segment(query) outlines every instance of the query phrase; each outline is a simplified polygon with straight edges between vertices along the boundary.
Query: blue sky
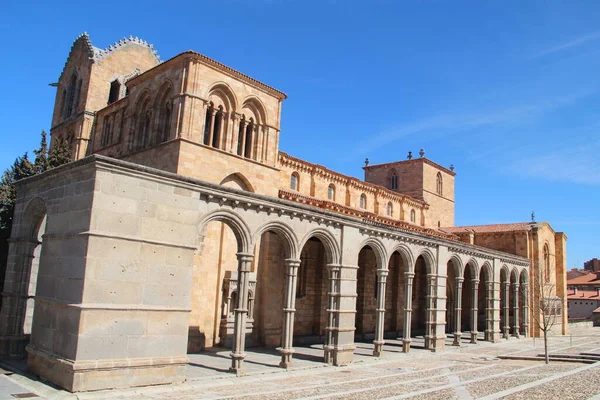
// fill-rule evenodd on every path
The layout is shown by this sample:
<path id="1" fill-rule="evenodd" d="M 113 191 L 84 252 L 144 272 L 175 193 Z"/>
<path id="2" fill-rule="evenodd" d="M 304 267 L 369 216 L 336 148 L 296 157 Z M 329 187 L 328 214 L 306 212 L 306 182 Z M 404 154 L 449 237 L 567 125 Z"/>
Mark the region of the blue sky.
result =
<path id="1" fill-rule="evenodd" d="M 15 157 L 38 146 L 40 129 L 49 130 L 55 89 L 47 85 L 57 80 L 74 39 L 86 30 L 95 46 L 105 47 L 125 36 L 138 36 L 153 44 L 163 60 L 191 48 L 288 93 L 282 114 L 280 150 L 341 172 L 362 178 L 362 165 L 366 156 L 374 163 L 400 160 L 424 147 L 427 157 L 445 166 L 456 166 L 456 225 L 527 221 L 534 209 L 538 221 L 549 221 L 555 230 L 568 235 L 568 267 L 580 267 L 585 260 L 600 256 L 600 22 L 600 3 L 596 1 L 399 1 L 231 1 L 178 3 L 165 1 L 89 2 L 37 2 L 4 0 L 0 5 L 0 70 L 5 94 L 0 97 L 0 119 L 3 125 L 0 152 L 0 168 L 8 167 Z"/>

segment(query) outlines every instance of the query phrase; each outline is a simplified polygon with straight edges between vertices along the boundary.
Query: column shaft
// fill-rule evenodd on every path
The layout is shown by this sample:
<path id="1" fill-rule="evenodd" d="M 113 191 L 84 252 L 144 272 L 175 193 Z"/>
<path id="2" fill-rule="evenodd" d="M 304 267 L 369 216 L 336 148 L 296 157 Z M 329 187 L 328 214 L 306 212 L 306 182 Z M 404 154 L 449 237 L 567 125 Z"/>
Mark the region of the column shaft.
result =
<path id="1" fill-rule="evenodd" d="M 523 284 L 523 327 L 524 335 L 525 337 L 529 337 L 529 313 L 528 292 L 528 286 L 527 284 Z"/>
<path id="2" fill-rule="evenodd" d="M 472 279 L 472 305 L 471 328 L 471 343 L 477 343 L 478 328 L 477 324 L 478 312 L 478 291 L 479 279 Z"/>
<path id="3" fill-rule="evenodd" d="M 234 326 L 234 336 L 233 349 L 231 354 L 232 360 L 231 372 L 235 372 L 239 376 L 244 375 L 243 366 L 243 361 L 245 357 L 246 322 L 248 311 L 247 307 L 248 303 L 249 277 L 253 255 L 245 253 L 238 253 L 238 295 L 236 307 L 234 311 L 235 315 Z"/>
<path id="4" fill-rule="evenodd" d="M 510 323 L 509 319 L 510 313 L 509 314 L 510 298 L 510 282 L 504 282 L 503 285 L 504 285 L 503 289 L 504 293 L 504 305 L 503 310 L 504 314 L 504 318 L 503 335 L 505 339 L 509 339 Z"/>
<path id="5" fill-rule="evenodd" d="M 405 272 L 405 294 L 404 323 L 403 346 L 403 352 L 408 353 L 410 349 L 411 337 L 411 325 L 412 303 L 412 299 L 413 279 L 415 275 L 413 272 Z"/>
<path id="6" fill-rule="evenodd" d="M 375 334 L 373 355 L 377 357 L 381 356 L 383 351 L 384 339 L 385 317 L 385 302 L 386 282 L 389 271 L 381 269 L 377 271 L 377 283 L 378 287 L 376 317 L 376 330 Z"/>
<path id="7" fill-rule="evenodd" d="M 279 350 L 282 358 L 280 363 L 280 367 L 287 368 L 291 367 L 292 357 L 294 352 L 293 345 L 294 318 L 295 314 L 295 305 L 298 268 L 300 264 L 300 260 L 295 260 L 290 259 L 285 260 L 286 268 L 285 305 L 283 311 L 284 316 L 282 338 L 282 345 Z"/>
<path id="8" fill-rule="evenodd" d="M 453 345 L 460 346 L 462 331 L 461 323 L 462 321 L 461 313 L 462 309 L 462 287 L 464 278 L 460 277 L 456 277 L 456 291 L 455 298 L 456 296 L 455 304 L 456 302 L 455 309 L 455 323 L 454 340 Z"/>
<path id="9" fill-rule="evenodd" d="M 514 301 L 513 314 L 514 312 L 513 319 L 514 317 L 513 324 L 513 331 L 514 329 L 513 335 L 518 338 L 520 337 L 519 332 L 520 328 L 519 319 L 519 284 L 514 283 L 516 284 L 513 284 L 513 293 Z"/>

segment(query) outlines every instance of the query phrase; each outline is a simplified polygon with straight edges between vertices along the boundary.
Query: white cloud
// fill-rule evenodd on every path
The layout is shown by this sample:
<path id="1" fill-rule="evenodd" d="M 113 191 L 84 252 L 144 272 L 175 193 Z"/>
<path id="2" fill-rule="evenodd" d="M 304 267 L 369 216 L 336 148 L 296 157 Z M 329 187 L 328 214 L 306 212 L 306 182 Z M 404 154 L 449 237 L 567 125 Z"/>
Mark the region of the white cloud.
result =
<path id="1" fill-rule="evenodd" d="M 538 58 L 542 57 L 568 49 L 574 47 L 582 45 L 590 41 L 600 39 L 600 32 L 593 32 L 579 37 L 569 41 L 552 47 L 535 54 L 532 58 Z"/>

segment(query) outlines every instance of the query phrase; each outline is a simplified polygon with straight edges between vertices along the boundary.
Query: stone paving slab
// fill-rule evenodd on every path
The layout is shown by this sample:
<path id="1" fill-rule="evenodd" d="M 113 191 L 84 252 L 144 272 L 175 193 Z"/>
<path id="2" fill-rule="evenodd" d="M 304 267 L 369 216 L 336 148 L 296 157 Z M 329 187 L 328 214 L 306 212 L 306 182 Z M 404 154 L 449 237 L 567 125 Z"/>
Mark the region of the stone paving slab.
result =
<path id="1" fill-rule="evenodd" d="M 484 342 L 475 345 L 467 343 L 460 347 L 448 347 L 445 352 L 435 353 L 414 348 L 409 354 L 397 353 L 398 346 L 394 342 L 384 347 L 384 358 L 372 358 L 372 344 L 359 342 L 355 363 L 346 367 L 332 367 L 322 362 L 322 346 L 299 347 L 295 367 L 287 371 L 278 367 L 280 356 L 275 350 L 249 349 L 247 362 L 248 376 L 236 377 L 226 371 L 230 364 L 229 351 L 221 350 L 189 356 L 188 382 L 180 385 L 164 386 L 73 394 L 58 390 L 17 373 L 9 382 L 16 385 L 23 393 L 34 391 L 40 394 L 40 398 L 93 400 L 97 399 L 134 400 L 178 399 L 185 400 L 218 399 L 270 399 L 277 400 L 300 399 L 377 399 L 381 398 L 450 399 L 489 398 L 538 399 L 581 399 L 600 395 L 600 362 L 589 365 L 553 362 L 549 365 L 532 361 L 498 359 L 497 355 L 539 353 L 541 340 L 536 340 L 535 347 L 532 339 L 510 339 L 495 344 Z M 551 351 L 563 353 L 567 349 L 571 354 L 600 348 L 600 329 L 590 331 L 585 338 L 555 337 L 550 340 Z M 14 399 L 11 395 L 14 387 L 0 387 L 0 400 L 7 398 Z"/>

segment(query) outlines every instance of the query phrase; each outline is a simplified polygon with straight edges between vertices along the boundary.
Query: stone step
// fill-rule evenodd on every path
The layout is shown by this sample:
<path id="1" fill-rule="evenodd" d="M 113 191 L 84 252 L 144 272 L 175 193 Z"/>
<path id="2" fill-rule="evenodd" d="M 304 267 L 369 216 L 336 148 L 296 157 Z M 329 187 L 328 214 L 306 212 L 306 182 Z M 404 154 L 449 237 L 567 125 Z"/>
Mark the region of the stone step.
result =
<path id="1" fill-rule="evenodd" d="M 596 355 L 576 354 L 549 354 L 549 357 L 554 359 L 555 358 L 562 358 L 581 359 L 585 359 L 589 360 L 600 361 L 600 355 Z M 538 356 L 542 357 L 545 355 L 543 354 L 538 354 Z"/>
<path id="2" fill-rule="evenodd" d="M 545 360 L 543 356 L 526 356 L 504 355 L 499 355 L 498 358 L 500 359 L 513 360 L 536 361 L 543 361 Z M 592 364 L 597 361 L 585 359 L 578 358 L 580 359 L 566 358 L 557 358 L 559 357 L 554 358 L 550 357 L 551 361 L 556 362 L 556 361 L 565 362 L 574 362 L 579 363 Z"/>

